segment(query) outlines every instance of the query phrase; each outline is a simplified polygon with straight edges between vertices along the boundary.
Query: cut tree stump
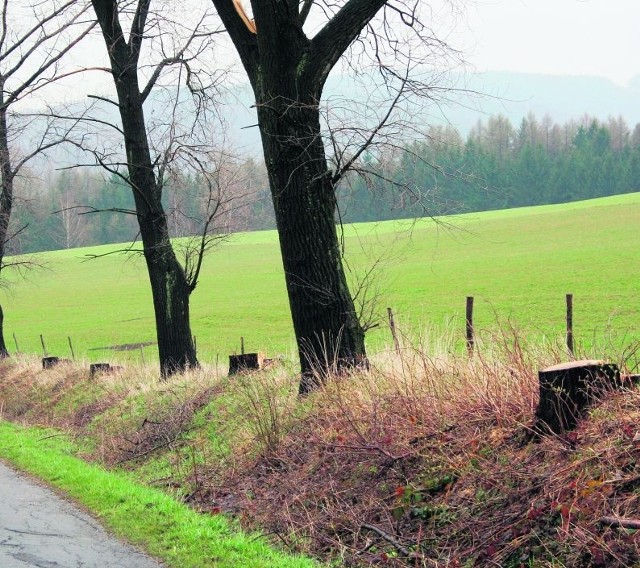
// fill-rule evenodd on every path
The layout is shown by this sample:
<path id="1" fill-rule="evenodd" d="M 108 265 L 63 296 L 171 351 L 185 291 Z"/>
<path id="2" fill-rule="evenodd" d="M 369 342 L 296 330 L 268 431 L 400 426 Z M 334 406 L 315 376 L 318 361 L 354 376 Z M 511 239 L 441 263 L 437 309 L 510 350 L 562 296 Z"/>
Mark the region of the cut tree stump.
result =
<path id="1" fill-rule="evenodd" d="M 229 355 L 229 370 L 228 374 L 230 375 L 253 370 L 258 370 L 262 368 L 264 356 L 260 353 L 245 353 L 247 354 L 235 355 Z"/>
<path id="2" fill-rule="evenodd" d="M 61 362 L 59 358 L 59 357 L 52 356 L 42 357 L 42 367 L 43 369 L 47 369 L 51 368 L 55 366 Z"/>
<path id="3" fill-rule="evenodd" d="M 545 434 L 550 433 L 561 434 L 575 428 L 578 420 L 586 408 L 607 392 L 619 388 L 622 384 L 620 373 L 616 365 L 596 360 L 580 360 L 548 367 L 539 371 L 540 395 L 540 400 L 536 413 L 536 419 L 534 429 L 537 434 Z"/>
<path id="4" fill-rule="evenodd" d="M 626 375 L 622 375 L 621 378 L 623 385 L 631 387 L 636 386 L 640 384 L 640 374 L 630 374 Z"/>
<path id="5" fill-rule="evenodd" d="M 108 363 L 94 363 L 90 365 L 90 377 L 94 377 L 98 373 L 107 373 L 111 372 L 111 365 Z"/>

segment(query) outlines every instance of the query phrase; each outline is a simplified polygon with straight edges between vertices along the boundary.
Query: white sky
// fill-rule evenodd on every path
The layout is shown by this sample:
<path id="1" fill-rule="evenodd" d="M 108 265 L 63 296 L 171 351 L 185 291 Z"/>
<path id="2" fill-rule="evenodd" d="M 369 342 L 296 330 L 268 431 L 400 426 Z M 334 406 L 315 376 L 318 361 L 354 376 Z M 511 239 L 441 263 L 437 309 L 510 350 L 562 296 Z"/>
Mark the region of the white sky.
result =
<path id="1" fill-rule="evenodd" d="M 605 77 L 621 85 L 626 85 L 630 78 L 640 75 L 640 0 L 421 0 L 434 7 L 436 20 L 449 12 L 442 7 L 453 5 L 459 8 L 455 25 L 451 28 L 451 22 L 443 23 L 449 34 L 446 40 L 454 47 L 461 49 L 470 71 L 516 71 L 534 73 L 572 75 L 588 75 Z M 103 73 L 94 73 L 83 77 L 83 87 L 94 93 L 112 89 L 111 78 Z M 60 86 L 56 98 L 60 101 L 78 100 L 78 81 L 68 80 L 64 87 Z M 85 65 L 96 64 L 104 55 L 104 46 L 96 42 L 85 49 Z M 199 0 L 207 7 L 211 0 Z M 250 0 L 243 0 L 246 6 Z"/>
<path id="2" fill-rule="evenodd" d="M 450 38 L 453 43 L 461 42 L 468 62 L 477 70 L 514 71 L 537 73 L 603 76 L 624 86 L 631 78 L 640 74 L 640 0 L 473 0 L 467 7 L 457 27 L 457 33 Z"/>

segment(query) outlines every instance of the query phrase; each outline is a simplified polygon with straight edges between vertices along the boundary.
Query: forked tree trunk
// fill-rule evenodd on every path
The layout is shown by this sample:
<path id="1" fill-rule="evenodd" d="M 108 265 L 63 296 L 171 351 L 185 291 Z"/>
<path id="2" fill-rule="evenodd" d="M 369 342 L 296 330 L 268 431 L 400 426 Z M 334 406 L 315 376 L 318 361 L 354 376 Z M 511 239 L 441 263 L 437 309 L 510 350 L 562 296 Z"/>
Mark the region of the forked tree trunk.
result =
<path id="1" fill-rule="evenodd" d="M 308 38 L 303 28 L 311 3 L 251 0 L 255 26 L 231 0 L 212 0 L 238 51 L 253 88 L 258 112 L 258 119 L 276 218 L 290 307 L 300 358 L 302 377 L 299 392 L 306 393 L 314 386 L 314 382 L 333 370 L 366 363 L 364 331 L 358 320 L 353 300 L 347 286 L 335 222 L 336 202 L 333 172 L 329 169 L 321 136 L 319 105 L 323 87 L 330 71 L 345 51 L 387 0 L 348 0 L 313 38 Z"/>
<path id="2" fill-rule="evenodd" d="M 128 160 L 129 177 L 133 192 L 144 253 L 153 299 L 161 375 L 165 377 L 198 366 L 190 325 L 189 300 L 192 288 L 182 267 L 176 257 L 170 239 L 167 218 L 161 202 L 161 190 L 155 177 L 148 146 L 141 98 L 135 84 L 126 72 L 121 74 L 117 86 Z"/>

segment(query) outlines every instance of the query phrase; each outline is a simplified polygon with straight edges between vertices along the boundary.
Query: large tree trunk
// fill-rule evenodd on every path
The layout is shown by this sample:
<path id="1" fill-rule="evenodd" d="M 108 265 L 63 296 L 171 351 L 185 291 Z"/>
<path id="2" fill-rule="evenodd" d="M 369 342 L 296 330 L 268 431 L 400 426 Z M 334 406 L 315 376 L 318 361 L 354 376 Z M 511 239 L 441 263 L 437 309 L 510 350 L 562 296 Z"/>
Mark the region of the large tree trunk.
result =
<path id="1" fill-rule="evenodd" d="M 137 62 L 144 29 L 136 30 L 139 35 L 132 37 L 129 43 L 125 43 L 119 20 L 117 3 L 92 1 L 106 42 L 117 92 L 127 159 L 128 180 L 133 192 L 140 232 L 153 298 L 161 375 L 165 377 L 198 365 L 189 319 L 189 297 L 193 287 L 176 257 L 171 244 L 166 214 L 162 205 L 162 187 L 156 176 L 151 157 L 143 109 L 143 98 L 139 88 Z M 138 5 L 139 10 L 145 10 L 149 7 Z"/>
<path id="2" fill-rule="evenodd" d="M 0 359 L 4 359 L 9 357 L 9 353 L 7 349 L 4 337 L 4 316 L 2 306 L 0 306 Z"/>
<path id="3" fill-rule="evenodd" d="M 13 203 L 14 172 L 12 170 L 9 149 L 7 115 L 7 109 L 4 102 L 4 79 L 0 78 L 0 173 L 1 177 L 0 181 L 1 185 L 0 190 L 0 274 L 4 265 L 5 248 L 7 243 Z M 9 356 L 4 337 L 4 318 L 1 306 L 0 309 L 0 358 L 5 358 Z"/>
<path id="4" fill-rule="evenodd" d="M 128 159 L 129 176 L 133 191 L 143 247 L 153 298 L 161 375 L 166 376 L 198 366 L 190 325 L 189 312 L 189 299 L 192 289 L 171 245 L 166 215 L 161 202 L 161 189 L 155 177 L 149 151 L 141 99 L 136 84 L 117 85 Z"/>
<path id="5" fill-rule="evenodd" d="M 299 392 L 305 393 L 312 389 L 316 381 L 331 372 L 361 364 L 366 366 L 366 356 L 364 332 L 359 322 L 343 269 L 342 255 L 335 223 L 336 197 L 321 138 L 318 105 L 312 101 L 291 101 L 283 97 L 275 100 L 271 97 L 271 103 L 258 104 L 258 113 L 278 231 L 290 308 L 299 352 L 302 375 Z"/>
<path id="6" fill-rule="evenodd" d="M 199 365 L 190 326 L 189 301 L 192 289 L 187 280 L 183 269 L 177 260 L 169 239 L 166 224 L 164 213 L 154 219 L 149 220 L 139 216 L 144 252 L 153 299 L 160 367 L 163 378 Z"/>

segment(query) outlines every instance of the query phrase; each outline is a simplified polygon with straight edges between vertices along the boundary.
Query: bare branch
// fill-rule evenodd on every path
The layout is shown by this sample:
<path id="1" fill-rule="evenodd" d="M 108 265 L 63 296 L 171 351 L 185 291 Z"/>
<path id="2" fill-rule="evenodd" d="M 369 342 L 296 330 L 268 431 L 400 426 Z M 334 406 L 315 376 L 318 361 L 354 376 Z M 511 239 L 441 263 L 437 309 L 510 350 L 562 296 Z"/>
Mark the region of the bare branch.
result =
<path id="1" fill-rule="evenodd" d="M 54 54 L 50 53 L 43 63 L 36 68 L 28 77 L 20 81 L 20 85 L 8 93 L 3 105 L 7 106 L 18 100 L 27 89 L 31 89 L 34 85 L 48 70 L 57 65 L 60 61 L 65 56 L 86 37 L 95 26 L 97 22 L 91 22 L 60 50 Z M 78 15 L 69 22 L 65 22 L 57 29 L 40 37 L 34 43 L 20 58 L 14 65 L 14 66 L 3 73 L 4 79 L 11 77 L 18 69 L 22 68 L 35 52 L 41 49 L 44 44 L 53 38 L 57 38 L 62 32 L 70 27 L 74 23 Z M 57 74 L 45 80 L 47 84 L 65 77 L 64 75 Z M 72 1 L 65 5 L 66 7 L 75 3 Z M 75 71 L 66 75 L 67 76 L 78 72 Z M 8 53 L 4 53 L 5 58 Z M 17 47 L 14 43 L 14 48 Z"/>
<path id="2" fill-rule="evenodd" d="M 387 123 L 395 110 L 400 100 L 404 95 L 404 89 L 407 82 L 406 76 L 395 96 L 389 105 L 387 111 L 376 126 L 370 132 L 367 138 L 360 146 L 353 155 L 334 175 L 332 179 L 335 185 L 353 165 L 371 146 L 382 129 Z"/>
<path id="3" fill-rule="evenodd" d="M 247 27 L 235 8 L 233 0 L 212 0 L 213 4 L 227 31 L 237 49 L 244 66 L 252 83 L 255 79 L 255 73 L 257 66 L 257 35 L 251 32 Z"/>
<path id="4" fill-rule="evenodd" d="M 312 6 L 313 6 L 315 0 L 304 0 L 302 8 L 301 8 L 299 17 L 300 25 L 303 26 L 306 21 Z"/>
<path id="5" fill-rule="evenodd" d="M 120 107 L 119 103 L 108 98 L 96 95 L 88 94 L 88 98 L 94 99 L 108 103 L 115 106 L 116 108 L 120 108 Z"/>
<path id="6" fill-rule="evenodd" d="M 325 25 L 312 40 L 309 51 L 309 62 L 304 71 L 308 84 L 314 84 L 323 85 L 331 70 L 342 56 L 348 47 L 358 36 L 380 9 L 385 5 L 388 0 L 349 0 Z"/>
<path id="7" fill-rule="evenodd" d="M 131 61 L 131 65 L 137 65 L 139 60 L 140 52 L 145 32 L 145 27 L 151 1 L 152 0 L 138 0 L 137 5 L 136 12 L 132 22 L 128 45 L 132 60 Z"/>
<path id="8" fill-rule="evenodd" d="M 45 16 L 37 19 L 34 25 L 13 42 L 10 47 L 0 54 L 0 62 L 13 54 L 13 52 L 18 51 L 31 37 L 39 32 L 44 32 L 44 28 L 45 24 L 56 19 L 69 8 L 76 3 L 75 0 L 71 0 L 61 5 Z M 8 17 L 8 0 L 4 1 L 2 17 L 3 23 L 2 39 L 0 46 L 4 46 L 7 37 Z M 61 27 L 48 34 L 45 33 L 39 40 L 35 42 L 35 46 L 39 46 L 45 41 L 54 37 L 68 26 L 64 23 Z M 32 47 L 26 52 L 30 55 L 36 50 Z M 21 59 L 22 63 L 16 67 L 18 67 L 27 59 L 23 56 Z"/>

